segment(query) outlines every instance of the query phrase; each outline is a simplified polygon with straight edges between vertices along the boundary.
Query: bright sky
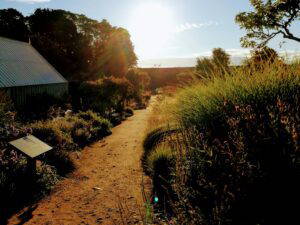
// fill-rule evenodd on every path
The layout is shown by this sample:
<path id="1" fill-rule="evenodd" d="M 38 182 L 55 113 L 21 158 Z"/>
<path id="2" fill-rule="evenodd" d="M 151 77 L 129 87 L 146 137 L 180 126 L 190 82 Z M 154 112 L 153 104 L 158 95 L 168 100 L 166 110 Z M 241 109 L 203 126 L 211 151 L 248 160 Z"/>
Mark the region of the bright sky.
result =
<path id="1" fill-rule="evenodd" d="M 232 56 L 237 57 L 244 56 L 249 51 L 240 47 L 239 39 L 245 33 L 234 23 L 234 17 L 238 12 L 250 10 L 249 0 L 135 0 L 0 0 L 0 8 L 15 8 L 24 14 L 29 15 L 37 8 L 45 8 L 62 9 L 83 14 L 91 18 L 99 20 L 106 19 L 113 25 L 123 27 L 129 30 L 139 59 L 139 66 L 149 67 L 154 65 L 167 66 L 192 66 L 195 62 L 195 57 L 210 55 L 211 49 L 217 47 L 221 47 L 229 52 Z M 270 46 L 281 52 L 292 54 L 300 52 L 300 44 L 292 41 L 287 41 L 281 48 L 279 44 L 283 39 L 278 39 L 271 42 Z M 299 23 L 294 27 L 295 33 L 300 34 L 300 28 Z"/>

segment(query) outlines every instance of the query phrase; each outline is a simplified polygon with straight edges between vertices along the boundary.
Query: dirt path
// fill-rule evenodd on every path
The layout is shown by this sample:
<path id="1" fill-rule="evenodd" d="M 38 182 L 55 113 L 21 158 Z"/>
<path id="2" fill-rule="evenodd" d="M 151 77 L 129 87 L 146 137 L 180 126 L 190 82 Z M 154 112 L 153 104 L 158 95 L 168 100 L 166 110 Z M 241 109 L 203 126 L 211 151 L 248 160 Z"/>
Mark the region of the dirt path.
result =
<path id="1" fill-rule="evenodd" d="M 50 196 L 45 198 L 36 205 L 26 209 L 11 218 L 8 224 L 12 224 L 67 225 L 87 224 L 91 225 L 96 224 L 140 224 L 141 219 L 140 210 L 143 212 L 143 200 L 141 192 L 141 187 L 142 179 L 149 188 L 149 180 L 143 177 L 143 173 L 140 162 L 142 151 L 142 141 L 146 127 L 148 117 L 151 109 L 149 108 L 145 110 L 136 111 L 134 116 L 130 118 L 117 127 L 113 128 L 113 134 L 101 141 L 96 143 L 91 146 L 84 149 L 78 161 L 78 168 L 71 176 L 60 183 Z M 122 220 L 121 211 L 123 211 L 124 218 L 130 218 L 129 221 Z"/>

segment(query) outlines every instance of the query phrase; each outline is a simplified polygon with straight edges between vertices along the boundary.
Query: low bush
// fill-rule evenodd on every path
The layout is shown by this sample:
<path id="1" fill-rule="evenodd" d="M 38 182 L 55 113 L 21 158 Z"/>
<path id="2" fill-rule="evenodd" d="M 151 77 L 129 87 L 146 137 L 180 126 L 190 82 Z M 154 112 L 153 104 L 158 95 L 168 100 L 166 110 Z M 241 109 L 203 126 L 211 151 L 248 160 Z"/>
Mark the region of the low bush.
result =
<path id="1" fill-rule="evenodd" d="M 77 148 L 76 144 L 74 143 L 70 134 L 66 129 L 67 124 L 61 120 L 59 121 L 55 121 L 50 120 L 46 121 L 40 121 L 29 125 L 32 130 L 32 134 L 38 138 L 42 140 L 53 147 L 61 149 L 62 148 L 66 149 L 70 151 L 72 150 L 76 150 Z"/>
<path id="2" fill-rule="evenodd" d="M 100 80 L 92 82 L 85 82 L 80 85 L 79 89 L 82 99 L 82 110 L 85 111 L 92 110 L 98 113 L 103 116 L 106 116 L 106 114 L 113 111 L 122 112 L 125 107 L 125 102 L 131 100 L 133 97 L 133 85 L 125 78 L 107 77 Z"/>
<path id="3" fill-rule="evenodd" d="M 111 132 L 110 130 L 112 126 L 110 122 L 106 119 L 103 118 L 96 113 L 91 111 L 88 111 L 84 112 L 80 112 L 75 116 L 81 119 L 83 119 L 89 123 L 92 141 L 106 136 L 111 134 Z"/>
<path id="4" fill-rule="evenodd" d="M 74 171 L 76 167 L 73 160 L 70 156 L 70 153 L 62 149 L 55 149 L 53 152 L 53 150 L 48 152 L 48 153 L 41 157 L 40 157 L 43 162 L 54 167 L 56 170 L 58 174 L 58 175 L 63 177 L 70 173 Z"/>
<path id="5" fill-rule="evenodd" d="M 169 136 L 179 131 L 177 130 L 179 129 L 173 129 L 165 127 L 161 127 L 154 129 L 145 136 L 143 143 L 144 153 L 144 157 L 142 158 L 147 158 L 150 153 L 160 144 Z"/>
<path id="6" fill-rule="evenodd" d="M 48 144 L 53 147 L 53 150 L 46 154 L 43 160 L 49 164 L 55 167 L 60 175 L 65 175 L 70 172 L 75 168 L 74 164 L 69 156 L 69 152 L 78 150 L 98 139 L 100 139 L 110 134 L 111 125 L 108 120 L 104 119 L 91 111 L 81 112 L 72 116 L 68 116 L 45 121 L 41 121 L 31 124 L 32 134 L 34 135 Z"/>

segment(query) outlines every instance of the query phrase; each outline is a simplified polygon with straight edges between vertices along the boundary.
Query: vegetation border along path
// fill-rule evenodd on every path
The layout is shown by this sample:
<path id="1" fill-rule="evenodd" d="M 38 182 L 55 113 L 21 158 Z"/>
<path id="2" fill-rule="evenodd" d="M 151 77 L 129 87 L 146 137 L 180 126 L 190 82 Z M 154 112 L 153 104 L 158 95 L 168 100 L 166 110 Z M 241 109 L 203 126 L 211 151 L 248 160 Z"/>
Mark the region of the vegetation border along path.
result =
<path id="1" fill-rule="evenodd" d="M 150 115 L 150 106 L 148 109 L 136 111 L 134 116 L 130 118 L 119 126 L 113 128 L 113 134 L 103 140 L 85 148 L 78 158 L 78 169 L 68 178 L 64 180 L 58 185 L 50 196 L 44 199 L 36 205 L 26 208 L 10 219 L 8 224 L 90 224 L 135 224 L 140 222 L 143 211 L 142 181 L 148 186 L 150 181 L 143 178 L 143 172 L 140 161 L 142 154 L 142 143 L 147 123 L 148 116 Z"/>

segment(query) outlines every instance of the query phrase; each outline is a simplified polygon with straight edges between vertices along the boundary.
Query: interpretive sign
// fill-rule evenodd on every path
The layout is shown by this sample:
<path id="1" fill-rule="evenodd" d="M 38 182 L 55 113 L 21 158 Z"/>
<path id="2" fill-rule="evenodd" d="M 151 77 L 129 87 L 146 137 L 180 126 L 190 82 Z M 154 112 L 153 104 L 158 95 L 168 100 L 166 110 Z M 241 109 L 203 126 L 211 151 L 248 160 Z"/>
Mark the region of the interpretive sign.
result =
<path id="1" fill-rule="evenodd" d="M 19 150 L 31 158 L 34 158 L 46 152 L 51 150 L 53 148 L 48 145 L 32 135 L 30 135 L 10 142 L 9 143 L 17 149 Z"/>

